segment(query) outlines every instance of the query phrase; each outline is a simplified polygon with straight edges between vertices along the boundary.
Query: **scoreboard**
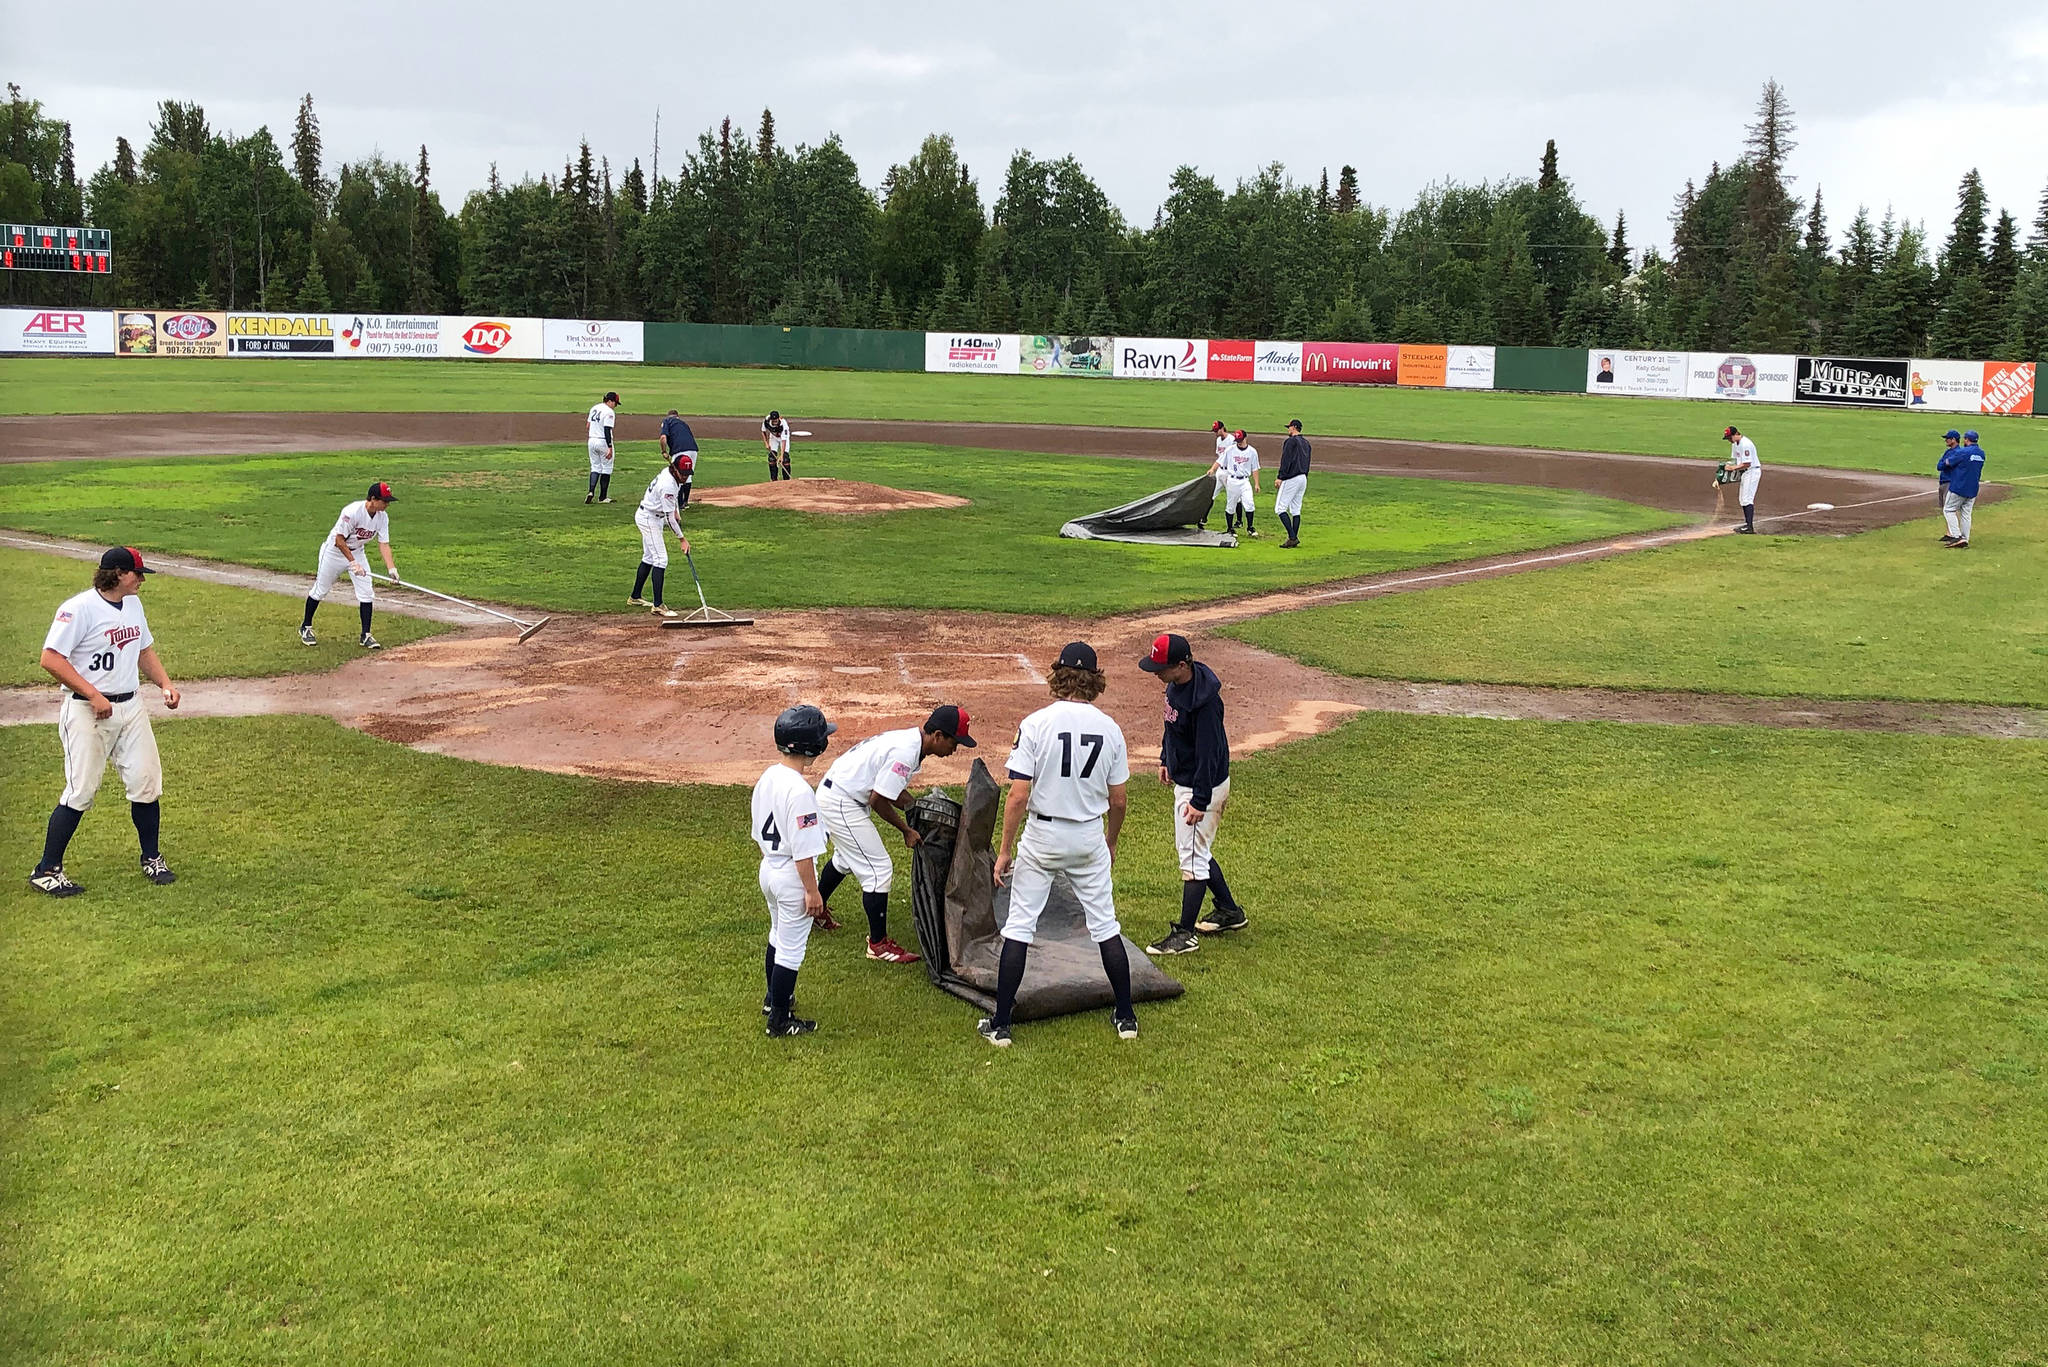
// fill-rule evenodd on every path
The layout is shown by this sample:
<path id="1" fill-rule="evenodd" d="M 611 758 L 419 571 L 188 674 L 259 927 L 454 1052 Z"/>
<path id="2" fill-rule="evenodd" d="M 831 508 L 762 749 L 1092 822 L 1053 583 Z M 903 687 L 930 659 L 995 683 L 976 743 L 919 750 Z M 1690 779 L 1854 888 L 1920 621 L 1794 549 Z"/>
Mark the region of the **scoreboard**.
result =
<path id="1" fill-rule="evenodd" d="M 0 269 L 52 271 L 83 274 L 106 274 L 111 272 L 112 240 L 111 230 L 68 226 L 0 224 Z"/>

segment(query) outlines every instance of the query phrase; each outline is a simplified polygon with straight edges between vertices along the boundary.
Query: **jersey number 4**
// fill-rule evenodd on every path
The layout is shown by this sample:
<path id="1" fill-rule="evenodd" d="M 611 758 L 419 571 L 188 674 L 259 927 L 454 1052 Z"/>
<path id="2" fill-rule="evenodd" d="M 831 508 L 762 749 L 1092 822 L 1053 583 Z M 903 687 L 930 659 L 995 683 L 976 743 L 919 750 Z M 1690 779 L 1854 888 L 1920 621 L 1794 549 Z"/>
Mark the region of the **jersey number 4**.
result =
<path id="1" fill-rule="evenodd" d="M 759 832 L 762 839 L 768 842 L 771 848 L 779 849 L 781 838 L 772 813 L 763 822 Z"/>
<path id="2" fill-rule="evenodd" d="M 1091 777 L 1096 766 L 1105 743 L 1105 736 L 1098 734 L 1082 734 L 1079 738 L 1081 744 L 1088 752 L 1079 776 L 1084 779 Z M 1074 735 L 1062 732 L 1058 734 L 1062 752 L 1061 763 L 1061 777 L 1066 778 L 1074 777 L 1072 768 Z"/>

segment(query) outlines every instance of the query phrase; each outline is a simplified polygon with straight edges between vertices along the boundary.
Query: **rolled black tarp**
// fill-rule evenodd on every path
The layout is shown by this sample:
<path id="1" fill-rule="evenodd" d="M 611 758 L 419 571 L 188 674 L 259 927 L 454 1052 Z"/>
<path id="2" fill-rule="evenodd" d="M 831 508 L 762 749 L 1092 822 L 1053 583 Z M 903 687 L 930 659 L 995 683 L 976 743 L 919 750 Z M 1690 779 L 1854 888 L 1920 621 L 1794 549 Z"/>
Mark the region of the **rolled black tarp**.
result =
<path id="1" fill-rule="evenodd" d="M 1199 546 L 1233 547 L 1238 543 L 1233 533 L 1202 530 L 1214 503 L 1214 476 L 1207 474 L 1120 506 L 1070 521 L 1061 528 L 1060 535 L 1065 538 Z"/>

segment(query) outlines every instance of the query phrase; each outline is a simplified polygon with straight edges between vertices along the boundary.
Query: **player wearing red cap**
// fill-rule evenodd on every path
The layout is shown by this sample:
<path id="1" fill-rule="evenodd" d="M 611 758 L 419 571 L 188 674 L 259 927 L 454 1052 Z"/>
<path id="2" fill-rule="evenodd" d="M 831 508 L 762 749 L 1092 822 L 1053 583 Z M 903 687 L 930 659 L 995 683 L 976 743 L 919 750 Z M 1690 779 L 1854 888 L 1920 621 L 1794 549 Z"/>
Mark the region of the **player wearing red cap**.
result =
<path id="1" fill-rule="evenodd" d="M 1211 429 L 1214 439 L 1214 462 L 1211 467 L 1214 479 L 1213 502 L 1221 502 L 1226 496 L 1225 475 L 1221 467 L 1223 456 L 1232 443 L 1232 434 L 1221 420 L 1214 421 Z M 1207 522 L 1206 516 L 1201 526 L 1206 530 Z"/>
<path id="2" fill-rule="evenodd" d="M 320 550 L 315 582 L 307 597 L 299 637 L 308 647 L 318 643 L 311 626 L 316 611 L 336 580 L 344 571 L 349 575 L 358 605 L 361 631 L 359 646 L 373 650 L 382 648 L 371 634 L 374 589 L 369 566 L 361 551 L 371 538 L 377 541 L 391 579 L 399 579 L 390 545 L 389 523 L 385 512 L 396 497 L 387 483 L 379 481 L 370 485 L 365 499 L 346 505 Z"/>
<path id="3" fill-rule="evenodd" d="M 1174 841 L 1182 882 L 1182 906 L 1179 921 L 1159 940 L 1145 947 L 1153 955 L 1183 954 L 1200 948 L 1199 933 L 1217 933 L 1243 929 L 1248 917 L 1235 900 L 1212 851 L 1230 791 L 1229 754 L 1220 681 L 1208 666 L 1193 658 L 1189 640 L 1175 633 L 1156 636 L 1151 652 L 1139 661 L 1141 669 L 1158 677 L 1165 686 L 1163 730 L 1159 761 L 1159 781 L 1174 785 Z M 1213 893 L 1214 903 L 1209 915 L 1198 920 L 1206 893 Z"/>
<path id="4" fill-rule="evenodd" d="M 1258 492 L 1259 455 L 1255 447 L 1249 446 L 1246 431 L 1239 429 L 1231 433 L 1230 443 L 1220 451 L 1213 469 L 1223 480 L 1226 492 L 1226 530 L 1235 533 L 1241 515 L 1247 536 L 1257 540 L 1259 535 L 1255 529 L 1255 499 Z"/>
<path id="5" fill-rule="evenodd" d="M 1722 467 L 1739 475 L 1738 499 L 1744 519 L 1744 525 L 1736 529 L 1738 533 L 1754 534 L 1754 506 L 1761 475 L 1761 466 L 1755 444 L 1734 426 L 1729 424 L 1724 430 L 1723 439 L 1731 445 L 1731 457 Z"/>

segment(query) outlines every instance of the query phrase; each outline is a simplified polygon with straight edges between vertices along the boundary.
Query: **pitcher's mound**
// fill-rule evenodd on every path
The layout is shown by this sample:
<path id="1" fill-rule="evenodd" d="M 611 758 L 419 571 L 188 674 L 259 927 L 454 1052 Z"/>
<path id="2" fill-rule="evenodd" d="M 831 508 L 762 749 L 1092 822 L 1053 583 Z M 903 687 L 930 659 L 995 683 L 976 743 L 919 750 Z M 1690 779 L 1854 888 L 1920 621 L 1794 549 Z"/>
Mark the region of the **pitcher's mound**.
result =
<path id="1" fill-rule="evenodd" d="M 774 508 L 805 512 L 853 515 L 920 509 L 933 509 L 966 506 L 969 500 L 928 491 L 901 490 L 863 482 L 824 477 L 811 477 L 708 489 L 692 495 L 692 503 L 716 506 Z"/>

